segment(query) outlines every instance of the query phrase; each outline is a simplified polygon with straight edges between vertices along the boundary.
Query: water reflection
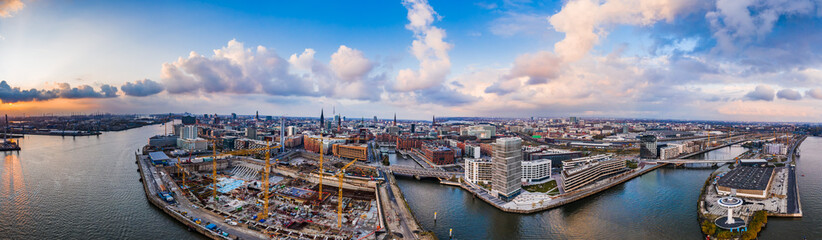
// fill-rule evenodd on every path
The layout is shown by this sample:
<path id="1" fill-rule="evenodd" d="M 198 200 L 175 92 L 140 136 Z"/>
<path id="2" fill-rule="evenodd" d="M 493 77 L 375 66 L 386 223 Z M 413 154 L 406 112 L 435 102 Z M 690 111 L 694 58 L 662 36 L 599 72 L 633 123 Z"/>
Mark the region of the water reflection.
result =
<path id="1" fill-rule="evenodd" d="M 15 222 L 24 223 L 29 222 L 31 213 L 28 210 L 29 202 L 27 188 L 20 158 L 17 152 L 5 152 L 3 162 L 2 171 L 0 174 L 2 181 L 0 184 L 0 193 L 2 193 L 2 197 L 0 197 L 0 205 L 4 205 L 10 207 L 12 212 L 16 213 L 13 219 Z"/>

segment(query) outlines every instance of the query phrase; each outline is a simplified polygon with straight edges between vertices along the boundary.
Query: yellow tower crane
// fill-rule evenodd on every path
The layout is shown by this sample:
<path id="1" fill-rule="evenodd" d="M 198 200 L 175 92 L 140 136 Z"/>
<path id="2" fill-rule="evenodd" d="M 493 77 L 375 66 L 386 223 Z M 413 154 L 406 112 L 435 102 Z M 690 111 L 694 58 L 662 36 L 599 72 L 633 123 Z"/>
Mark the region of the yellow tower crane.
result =
<path id="1" fill-rule="evenodd" d="M 268 217 L 269 209 L 269 184 L 270 162 L 270 149 L 265 152 L 265 165 L 263 175 L 263 179 L 264 199 L 264 204 L 262 213 L 258 217 L 261 219 L 265 219 Z M 269 141 L 266 141 L 266 148 L 271 149 Z"/>
<path id="2" fill-rule="evenodd" d="M 322 190 L 324 174 L 323 161 L 324 157 L 322 142 L 322 140 L 320 140 L 319 149 L 320 147 L 320 159 L 319 168 L 320 166 L 319 173 L 319 185 L 318 200 L 321 201 L 322 199 L 323 190 Z"/>
<path id="3" fill-rule="evenodd" d="M 216 174 L 217 164 L 216 165 L 217 158 L 216 151 L 216 147 L 217 139 L 213 140 L 213 153 L 212 164 L 213 162 L 212 169 L 212 175 L 213 185 L 212 187 L 213 191 L 213 195 L 214 205 L 216 206 L 218 201 L 217 192 L 217 178 Z"/>
<path id="4" fill-rule="evenodd" d="M 178 156 L 178 160 L 175 164 L 178 169 L 179 172 L 182 173 L 183 177 L 182 176 L 183 184 L 183 188 L 184 186 L 186 190 L 188 187 L 186 183 L 187 173 L 187 171 L 183 168 L 182 168 L 180 164 L 179 165 L 180 160 Z M 186 192 L 185 191 L 181 191 L 185 196 Z"/>
<path id="5" fill-rule="evenodd" d="M 227 152 L 225 152 L 219 155 L 216 154 L 216 145 L 215 143 L 214 149 L 214 153 L 212 161 L 213 163 L 212 179 L 213 181 L 213 194 L 215 201 L 215 206 L 217 198 L 216 169 L 217 168 L 216 161 L 217 157 L 227 156 L 232 155 L 246 155 L 254 153 L 260 151 L 266 151 L 266 156 L 265 163 L 266 161 L 265 172 L 266 177 L 263 180 L 264 185 L 268 186 L 268 180 L 267 175 L 270 170 L 270 150 L 277 149 L 282 146 L 275 146 L 271 147 L 269 142 L 267 140 L 267 146 L 263 148 L 258 148 L 244 149 Z M 265 215 L 267 216 L 268 200 L 268 189 L 269 188 L 265 187 L 265 192 L 266 198 L 264 202 Z M 216 140 L 214 142 L 216 143 Z"/>
<path id="6" fill-rule="evenodd" d="M 319 174 L 320 178 L 319 179 L 319 185 L 318 200 L 322 200 L 322 195 L 323 193 L 322 188 L 323 184 L 324 168 L 324 153 L 323 140 L 326 138 L 311 138 L 314 140 L 319 140 L 319 153 L 320 151 Z M 343 138 L 328 138 L 331 139 L 345 139 Z"/>
<path id="7" fill-rule="evenodd" d="M 341 222 L 342 212 L 343 182 L 344 180 L 345 170 L 356 162 L 358 161 L 358 159 L 354 159 L 354 160 L 350 162 L 341 168 L 340 169 L 334 176 L 338 178 L 338 184 L 339 182 L 338 189 L 339 194 L 338 199 L 338 207 L 337 211 L 338 215 L 338 225 L 341 229 L 342 227 Z M 319 177 L 322 178 L 322 176 Z"/>

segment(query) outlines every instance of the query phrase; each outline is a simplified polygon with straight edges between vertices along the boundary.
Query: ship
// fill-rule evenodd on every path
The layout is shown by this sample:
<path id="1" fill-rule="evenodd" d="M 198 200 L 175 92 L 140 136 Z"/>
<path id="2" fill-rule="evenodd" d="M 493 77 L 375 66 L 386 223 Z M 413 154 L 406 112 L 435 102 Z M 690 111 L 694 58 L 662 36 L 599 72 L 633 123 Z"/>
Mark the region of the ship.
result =
<path id="1" fill-rule="evenodd" d="M 9 116 L 5 115 L 5 130 L 3 134 L 3 140 L 0 144 L 0 151 L 17 151 L 21 150 L 17 142 L 12 139 L 7 138 L 8 134 L 8 117 Z"/>

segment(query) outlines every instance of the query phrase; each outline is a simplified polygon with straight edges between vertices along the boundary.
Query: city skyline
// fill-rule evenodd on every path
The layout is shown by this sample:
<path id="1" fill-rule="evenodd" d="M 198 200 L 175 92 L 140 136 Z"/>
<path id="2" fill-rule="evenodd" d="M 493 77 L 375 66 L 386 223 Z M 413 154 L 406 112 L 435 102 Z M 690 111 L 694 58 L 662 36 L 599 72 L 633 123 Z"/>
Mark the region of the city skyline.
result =
<path id="1" fill-rule="evenodd" d="M 427 1 L 376 1 L 363 6 L 341 2 L 307 3 L 234 3 L 160 2 L 118 3 L 102 1 L 70 2 L 0 0 L 0 72 L 0 110 L 12 115 L 54 113 L 160 113 L 164 112 L 235 113 L 247 114 L 259 110 L 263 115 L 317 116 L 319 108 L 332 109 L 350 118 L 378 116 L 385 118 L 398 111 L 401 119 L 428 119 L 432 116 L 501 117 L 562 116 L 745 121 L 784 121 L 817 122 L 822 115 L 822 60 L 818 56 L 822 34 L 818 30 L 822 13 L 819 1 L 590 1 L 586 0 L 473 2 Z"/>

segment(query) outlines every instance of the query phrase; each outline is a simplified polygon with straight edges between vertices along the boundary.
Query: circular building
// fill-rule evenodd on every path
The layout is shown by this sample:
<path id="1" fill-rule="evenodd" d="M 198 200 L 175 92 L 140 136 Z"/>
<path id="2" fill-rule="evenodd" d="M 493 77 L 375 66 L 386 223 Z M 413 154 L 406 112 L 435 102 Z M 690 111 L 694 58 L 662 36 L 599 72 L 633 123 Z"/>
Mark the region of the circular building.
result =
<path id="1" fill-rule="evenodd" d="M 715 224 L 719 227 L 723 229 L 730 230 L 737 230 L 746 226 L 744 220 L 738 217 L 733 217 L 733 209 L 742 205 L 745 202 L 740 198 L 730 196 L 721 198 L 717 201 L 720 206 L 727 208 L 728 212 L 728 216 L 720 217 L 715 220 Z"/>

